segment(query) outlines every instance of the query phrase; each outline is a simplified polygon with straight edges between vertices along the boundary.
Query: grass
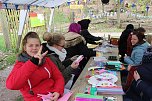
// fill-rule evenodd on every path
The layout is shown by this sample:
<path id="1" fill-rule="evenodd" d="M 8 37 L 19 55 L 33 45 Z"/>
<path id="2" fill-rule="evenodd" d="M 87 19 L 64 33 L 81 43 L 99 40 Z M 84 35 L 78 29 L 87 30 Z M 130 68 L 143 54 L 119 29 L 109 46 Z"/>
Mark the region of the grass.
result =
<path id="1" fill-rule="evenodd" d="M 61 24 L 62 22 L 67 23 L 71 22 L 70 21 L 70 19 L 62 12 L 57 10 L 57 11 L 54 12 L 54 23 L 57 24 Z"/>
<path id="2" fill-rule="evenodd" d="M 12 48 L 11 51 L 6 49 L 5 45 L 5 41 L 3 36 L 1 34 L 0 36 L 0 52 L 2 52 L 7 56 L 5 57 L 6 56 L 1 57 L 0 55 L 0 69 L 2 69 L 10 65 L 14 64 L 14 63 L 16 59 L 16 54 L 13 50 Z M 67 32 L 67 29 L 63 29 L 62 27 L 68 26 L 66 25 L 70 23 L 70 16 L 66 16 L 68 15 L 58 10 L 57 9 L 54 13 L 54 26 L 56 26 L 59 31 L 63 32 Z M 93 24 L 89 25 L 92 27 L 90 28 L 89 29 L 95 32 L 122 32 L 122 29 L 119 29 L 113 26 L 109 26 L 109 25 L 105 23 L 102 23 L 98 24 Z M 3 59 L 4 58 L 6 59 Z"/>
<path id="3" fill-rule="evenodd" d="M 14 64 L 14 63 L 16 59 L 16 53 L 12 53 L 12 52 L 7 50 L 5 46 L 5 43 L 4 38 L 1 34 L 0 36 L 0 44 L 1 42 L 0 47 L 0 53 L 3 55 L 0 55 L 0 70 L 1 70 L 5 68 L 10 65 Z"/>
<path id="4" fill-rule="evenodd" d="M 20 97 L 17 97 L 16 101 L 24 101 L 22 96 L 18 96 Z"/>
<path id="5" fill-rule="evenodd" d="M 6 51 L 5 43 L 3 35 L 0 35 L 0 50 L 4 52 L 5 51 Z"/>

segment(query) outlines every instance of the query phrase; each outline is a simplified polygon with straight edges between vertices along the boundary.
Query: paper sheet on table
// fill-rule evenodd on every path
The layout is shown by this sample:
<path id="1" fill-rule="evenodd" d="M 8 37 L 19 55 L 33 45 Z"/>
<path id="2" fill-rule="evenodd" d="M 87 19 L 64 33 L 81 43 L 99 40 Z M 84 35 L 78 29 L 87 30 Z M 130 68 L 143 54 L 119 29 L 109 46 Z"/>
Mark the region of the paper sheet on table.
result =
<path id="1" fill-rule="evenodd" d="M 97 47 L 99 48 L 96 48 L 93 50 L 105 53 L 109 52 L 110 51 L 106 48 L 102 47 Z"/>

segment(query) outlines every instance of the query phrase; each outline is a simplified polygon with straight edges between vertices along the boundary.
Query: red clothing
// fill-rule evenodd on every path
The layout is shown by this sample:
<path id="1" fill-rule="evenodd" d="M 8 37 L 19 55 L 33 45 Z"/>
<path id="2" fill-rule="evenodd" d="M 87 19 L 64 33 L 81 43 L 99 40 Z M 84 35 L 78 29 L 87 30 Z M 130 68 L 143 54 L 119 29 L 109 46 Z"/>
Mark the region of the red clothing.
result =
<path id="1" fill-rule="evenodd" d="M 17 61 L 12 71 L 8 77 L 6 82 L 6 86 L 8 89 L 15 90 L 20 90 L 23 96 L 25 101 L 39 101 L 42 99 L 38 97 L 37 98 L 37 94 L 48 94 L 48 92 L 57 92 L 62 95 L 64 90 L 64 79 L 62 75 L 54 63 L 48 58 L 46 58 L 44 64 L 40 66 L 38 66 L 34 64 L 29 60 L 24 63 L 25 62 L 21 62 Z M 31 86 L 31 88 L 34 93 L 34 95 L 32 95 L 28 92 L 30 91 L 30 86 L 28 82 L 28 78 L 29 79 Z"/>
<path id="2" fill-rule="evenodd" d="M 132 51 L 133 47 L 131 41 L 132 34 L 129 34 L 127 41 L 127 56 L 131 56 Z"/>

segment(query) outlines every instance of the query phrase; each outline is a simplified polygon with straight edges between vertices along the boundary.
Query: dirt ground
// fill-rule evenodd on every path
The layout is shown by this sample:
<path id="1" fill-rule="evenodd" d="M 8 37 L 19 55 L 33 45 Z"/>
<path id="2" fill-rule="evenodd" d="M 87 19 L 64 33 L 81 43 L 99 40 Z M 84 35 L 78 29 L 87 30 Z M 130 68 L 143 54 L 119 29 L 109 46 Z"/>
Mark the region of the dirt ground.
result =
<path id="1" fill-rule="evenodd" d="M 20 97 L 20 92 L 15 90 L 8 90 L 5 85 L 6 79 L 8 76 L 13 67 L 14 66 L 8 66 L 10 67 L 3 69 L 5 70 L 0 70 L 0 101 L 16 101 L 18 97 L 19 95 Z"/>

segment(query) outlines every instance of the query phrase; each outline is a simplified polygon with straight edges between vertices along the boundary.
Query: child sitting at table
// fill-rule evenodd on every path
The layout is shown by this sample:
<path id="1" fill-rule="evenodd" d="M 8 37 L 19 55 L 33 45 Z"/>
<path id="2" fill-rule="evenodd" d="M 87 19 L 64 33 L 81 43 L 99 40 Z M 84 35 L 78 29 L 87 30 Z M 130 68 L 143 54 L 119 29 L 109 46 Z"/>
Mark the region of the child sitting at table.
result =
<path id="1" fill-rule="evenodd" d="M 39 94 L 47 95 L 51 93 L 52 93 L 52 95 L 50 99 L 50 101 L 57 101 L 57 99 L 61 96 L 62 96 L 64 89 L 64 79 L 61 73 L 58 69 L 57 66 L 48 58 L 44 56 L 47 54 L 47 50 L 45 53 L 41 53 L 42 49 L 41 43 L 38 34 L 35 32 L 28 32 L 23 39 L 22 44 L 22 50 L 18 57 L 13 69 L 9 75 L 6 81 L 6 86 L 8 89 L 15 90 L 20 90 L 23 96 L 25 101 L 42 101 L 41 97 L 38 97 Z"/>
<path id="2" fill-rule="evenodd" d="M 142 60 L 142 56 L 143 58 L 144 53 L 149 45 L 149 43 L 144 40 L 145 36 L 146 35 L 144 35 L 140 32 L 137 30 L 135 30 L 135 32 L 134 30 L 131 38 L 131 41 L 133 48 L 131 55 L 132 56 L 127 56 L 127 54 L 124 58 L 124 62 L 128 64 L 129 65 L 135 65 L 133 66 L 137 65 L 141 65 L 140 64 Z"/>
<path id="3" fill-rule="evenodd" d="M 65 60 L 66 56 L 66 52 L 67 53 L 65 49 L 64 48 L 65 43 L 65 39 L 63 35 L 58 33 L 53 33 L 45 32 L 43 35 L 43 40 L 48 42 L 46 43 L 41 44 L 43 45 L 43 49 L 44 53 L 46 51 L 48 51 L 48 54 L 47 54 L 50 59 L 56 64 L 63 76 L 65 81 L 66 87 L 65 85 L 65 88 L 70 89 L 71 87 L 72 86 L 68 83 L 73 82 L 72 76 L 75 76 L 71 74 L 75 74 L 73 73 L 78 70 L 79 63 L 75 62 L 75 58 L 76 60 L 77 56 L 72 56 L 74 57 Z M 67 87 L 67 85 L 68 85 L 70 86 Z"/>

